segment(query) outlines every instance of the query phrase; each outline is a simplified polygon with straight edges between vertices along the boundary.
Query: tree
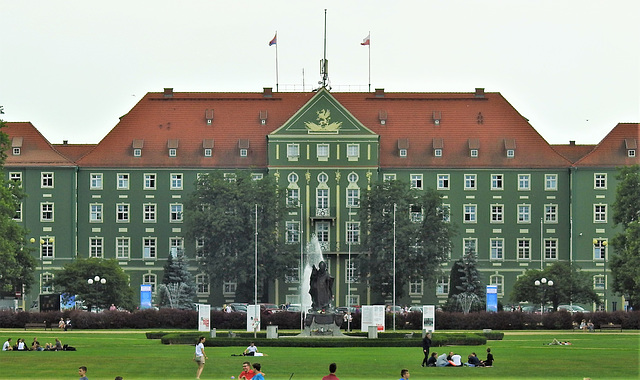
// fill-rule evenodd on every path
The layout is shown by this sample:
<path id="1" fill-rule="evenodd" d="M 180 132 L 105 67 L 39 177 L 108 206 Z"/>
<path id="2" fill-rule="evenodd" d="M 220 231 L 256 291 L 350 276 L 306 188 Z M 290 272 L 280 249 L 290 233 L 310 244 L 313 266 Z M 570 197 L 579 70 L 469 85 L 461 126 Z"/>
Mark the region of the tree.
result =
<path id="1" fill-rule="evenodd" d="M 447 259 L 452 247 L 453 228 L 447 221 L 448 210 L 443 207 L 440 195 L 433 188 L 422 191 L 410 188 L 409 183 L 400 181 L 384 181 L 376 184 L 369 190 L 364 192 L 359 214 L 362 225 L 363 246 L 366 253 L 359 255 L 359 263 L 363 272 L 368 274 L 368 282 L 373 292 L 383 294 L 393 294 L 394 228 L 394 204 L 395 206 L 395 242 L 396 280 L 396 296 L 403 297 L 410 282 L 423 280 L 427 284 L 433 284 L 440 273 L 440 265 Z"/>
<path id="2" fill-rule="evenodd" d="M 448 302 L 450 309 L 460 310 L 461 305 L 463 311 L 467 312 L 471 309 L 475 310 L 480 308 L 485 298 L 485 292 L 484 287 L 481 281 L 481 276 L 477 266 L 477 258 L 476 253 L 473 249 L 468 248 L 463 257 L 455 262 L 451 270 L 450 283 L 452 288 L 455 283 L 456 291 L 450 290 Z M 476 306 L 474 309 L 474 303 Z"/>
<path id="3" fill-rule="evenodd" d="M 237 282 L 236 299 L 240 303 L 254 300 L 254 272 L 256 209 L 257 204 L 258 278 L 262 280 L 258 291 L 263 302 L 267 302 L 268 288 L 274 279 L 283 278 L 288 268 L 298 266 L 298 257 L 294 246 L 285 244 L 283 224 L 284 206 L 284 192 L 279 192 L 272 177 L 266 177 L 260 180 L 253 180 L 249 173 L 240 172 L 231 178 L 225 178 L 221 172 L 203 175 L 197 180 L 195 191 L 191 194 L 186 206 L 185 213 L 188 235 L 194 239 L 199 239 L 202 243 L 200 254 L 203 258 L 204 269 L 215 284 L 221 285 L 223 280 Z"/>
<path id="4" fill-rule="evenodd" d="M 194 305 L 193 300 L 196 294 L 196 287 L 192 276 L 188 269 L 188 265 L 183 253 L 178 253 L 175 258 L 170 254 L 164 267 L 164 274 L 162 283 L 159 287 L 159 303 L 160 307 L 166 307 L 186 310 L 190 310 L 194 309 Z"/>
<path id="5" fill-rule="evenodd" d="M 15 221 L 14 217 L 22 199 L 26 196 L 19 182 L 7 180 L 4 175 L 0 177 L 0 264 L 0 292 L 22 291 L 23 284 L 25 292 L 29 290 L 34 282 L 33 273 L 36 266 L 36 261 L 30 253 L 34 250 L 27 245 L 27 230 Z M 6 150 L 10 148 L 8 135 L 1 130 L 6 125 L 1 119 L 0 122 L 0 168 L 4 168 L 4 163 L 6 159 Z"/>
<path id="6" fill-rule="evenodd" d="M 90 311 L 93 306 L 105 309 L 112 304 L 132 311 L 134 307 L 133 296 L 133 290 L 129 285 L 128 277 L 115 259 L 107 259 L 91 258 L 85 259 L 79 258 L 65 265 L 62 270 L 57 272 L 52 284 L 63 291 L 63 301 L 67 302 L 74 294 L 76 301 L 82 301 Z M 96 275 L 105 280 L 104 284 L 99 281 L 90 283 L 89 279 L 93 280 Z"/>
<path id="7" fill-rule="evenodd" d="M 610 261 L 610 266 L 613 278 L 613 289 L 617 292 L 625 295 L 629 300 L 630 306 L 637 311 L 640 306 L 640 164 L 619 168 L 616 178 L 619 182 L 616 191 L 616 199 L 613 205 L 613 222 L 621 226 L 622 231 L 616 234 L 612 240 L 612 245 L 615 252 Z"/>
<path id="8" fill-rule="evenodd" d="M 558 262 L 542 270 L 529 270 L 519 277 L 514 285 L 511 300 L 514 302 L 529 302 L 538 305 L 542 303 L 550 302 L 556 310 L 559 304 L 579 303 L 602 303 L 597 294 L 593 289 L 591 278 L 586 272 L 581 272 L 576 266 L 572 266 L 567 262 Z M 544 278 L 553 281 L 553 286 L 536 286 L 535 281 Z"/>

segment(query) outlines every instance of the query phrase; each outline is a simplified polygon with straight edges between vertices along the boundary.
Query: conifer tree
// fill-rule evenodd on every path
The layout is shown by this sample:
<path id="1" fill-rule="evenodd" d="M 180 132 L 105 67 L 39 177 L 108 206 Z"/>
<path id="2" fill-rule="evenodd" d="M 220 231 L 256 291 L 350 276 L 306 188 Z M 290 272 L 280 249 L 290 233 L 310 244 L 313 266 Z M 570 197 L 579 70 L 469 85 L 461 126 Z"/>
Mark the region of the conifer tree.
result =
<path id="1" fill-rule="evenodd" d="M 179 253 L 174 257 L 173 253 L 168 256 L 167 261 L 164 267 L 164 274 L 162 283 L 159 287 L 159 303 L 160 307 L 181 309 L 186 310 L 190 310 L 194 308 L 193 300 L 196 294 L 196 286 L 193 277 L 188 269 L 188 264 L 183 254 Z"/>

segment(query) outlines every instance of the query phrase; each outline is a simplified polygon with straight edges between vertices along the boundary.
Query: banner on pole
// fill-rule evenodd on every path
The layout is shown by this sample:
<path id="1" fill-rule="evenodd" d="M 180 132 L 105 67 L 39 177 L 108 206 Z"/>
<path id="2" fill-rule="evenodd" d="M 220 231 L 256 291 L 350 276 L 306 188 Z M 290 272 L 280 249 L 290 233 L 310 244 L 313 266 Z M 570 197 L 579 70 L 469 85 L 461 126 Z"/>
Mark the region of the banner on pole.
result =
<path id="1" fill-rule="evenodd" d="M 148 309 L 152 307 L 152 286 L 148 284 L 143 284 L 140 288 L 140 309 Z"/>
<path id="2" fill-rule="evenodd" d="M 210 305 L 204 304 L 197 304 L 198 310 L 198 331 L 210 331 L 211 328 L 210 323 Z"/>
<path id="3" fill-rule="evenodd" d="M 498 305 L 497 294 L 497 286 L 495 285 L 488 285 L 486 288 L 486 311 L 489 312 L 497 312 Z"/>
<path id="4" fill-rule="evenodd" d="M 260 331 L 260 305 L 248 305 L 247 308 L 246 332 L 253 332 L 255 327 L 255 331 Z"/>
<path id="5" fill-rule="evenodd" d="M 435 305 L 423 305 L 422 310 L 423 308 L 422 329 L 428 332 L 435 332 Z"/>

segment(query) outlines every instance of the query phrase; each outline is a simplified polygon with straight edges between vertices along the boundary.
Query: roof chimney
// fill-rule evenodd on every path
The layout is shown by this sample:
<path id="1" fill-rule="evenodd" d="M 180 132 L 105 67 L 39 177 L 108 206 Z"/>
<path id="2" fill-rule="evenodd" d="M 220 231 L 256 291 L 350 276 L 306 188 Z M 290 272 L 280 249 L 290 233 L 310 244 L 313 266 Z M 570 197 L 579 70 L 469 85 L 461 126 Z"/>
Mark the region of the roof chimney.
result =
<path id="1" fill-rule="evenodd" d="M 164 88 L 164 96 L 165 98 L 169 98 L 173 97 L 173 88 Z"/>
<path id="2" fill-rule="evenodd" d="M 375 91 L 375 97 L 379 97 L 382 98 L 385 96 L 384 88 L 376 88 Z"/>
<path id="3" fill-rule="evenodd" d="M 63 140 L 63 145 L 68 145 L 68 140 Z"/>
<path id="4" fill-rule="evenodd" d="M 475 88 L 475 94 L 474 94 L 476 98 L 484 98 L 485 96 L 484 88 Z"/>
<path id="5" fill-rule="evenodd" d="M 271 87 L 264 87 L 263 90 L 263 97 L 268 98 L 272 97 L 273 95 L 273 91 Z"/>
<path id="6" fill-rule="evenodd" d="M 575 140 L 570 140 L 569 143 L 570 146 L 575 146 L 576 144 Z"/>

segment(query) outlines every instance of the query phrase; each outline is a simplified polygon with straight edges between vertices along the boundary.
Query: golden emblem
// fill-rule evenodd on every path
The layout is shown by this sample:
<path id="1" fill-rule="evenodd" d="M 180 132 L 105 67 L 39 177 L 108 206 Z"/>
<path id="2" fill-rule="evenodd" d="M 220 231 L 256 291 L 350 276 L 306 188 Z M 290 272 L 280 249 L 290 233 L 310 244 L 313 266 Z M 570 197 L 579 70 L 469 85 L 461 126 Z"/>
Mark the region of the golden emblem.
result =
<path id="1" fill-rule="evenodd" d="M 330 110 L 324 109 L 316 112 L 318 116 L 316 120 L 320 123 L 308 122 L 304 122 L 309 131 L 309 133 L 337 133 L 339 128 L 341 127 L 342 122 L 330 122 Z"/>

